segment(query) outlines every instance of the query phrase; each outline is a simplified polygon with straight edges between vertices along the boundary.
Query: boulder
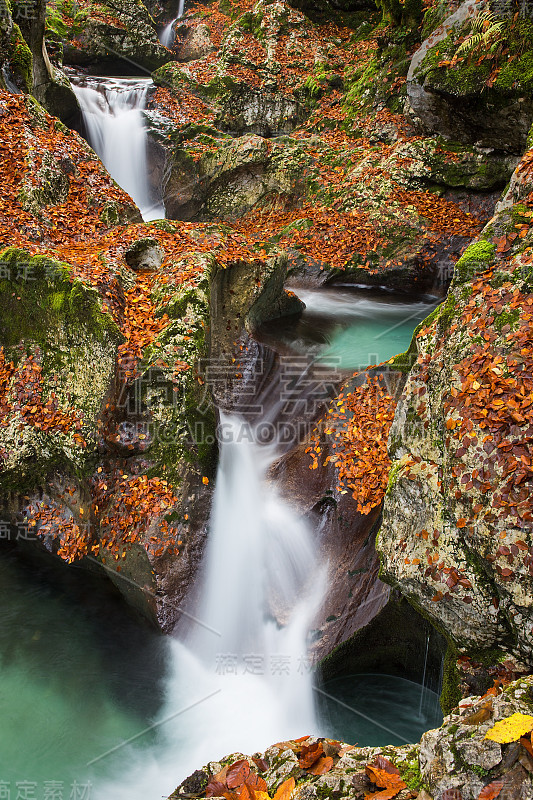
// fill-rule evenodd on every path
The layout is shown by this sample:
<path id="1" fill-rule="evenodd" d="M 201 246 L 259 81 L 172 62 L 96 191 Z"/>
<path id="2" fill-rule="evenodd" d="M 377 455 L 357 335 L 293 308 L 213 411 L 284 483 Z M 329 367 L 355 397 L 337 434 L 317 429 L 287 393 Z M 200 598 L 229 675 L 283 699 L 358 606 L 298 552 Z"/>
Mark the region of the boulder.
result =
<path id="1" fill-rule="evenodd" d="M 64 48 L 64 64 L 79 66 L 105 65 L 116 73 L 129 75 L 136 71 L 149 72 L 162 65 L 169 57 L 169 51 L 159 43 L 156 31 L 156 24 L 142 0 L 119 0 L 108 5 L 102 4 L 92 10 L 84 10 L 70 18 L 65 17 L 69 27 Z"/>
<path id="2" fill-rule="evenodd" d="M 531 46 L 531 40 L 521 43 L 509 37 L 511 56 L 499 65 L 493 77 L 490 60 L 476 60 L 472 57 L 458 57 L 459 42 L 470 33 L 471 20 L 486 8 L 485 0 L 467 0 L 436 29 L 413 56 L 407 77 L 408 112 L 425 132 L 438 134 L 464 143 L 520 155 L 524 150 L 529 129 L 533 121 L 528 50 Z M 505 21 L 506 30 L 510 23 Z"/>
<path id="3" fill-rule="evenodd" d="M 533 664 L 533 636 L 532 577 L 530 529 L 533 516 L 530 490 L 529 443 L 533 422 L 527 399 L 529 387 L 527 346 L 531 293 L 530 267 L 523 254 L 531 244 L 530 209 L 513 201 L 515 193 L 520 194 L 532 185 L 524 179 L 531 154 L 528 150 L 517 170 L 505 200 L 478 240 L 471 244 L 458 262 L 446 301 L 415 331 L 413 346 L 416 359 L 397 408 L 388 442 L 393 461 L 377 545 L 382 561 L 381 577 L 398 588 L 464 652 L 481 655 L 487 665 L 510 655 L 517 664 Z"/>

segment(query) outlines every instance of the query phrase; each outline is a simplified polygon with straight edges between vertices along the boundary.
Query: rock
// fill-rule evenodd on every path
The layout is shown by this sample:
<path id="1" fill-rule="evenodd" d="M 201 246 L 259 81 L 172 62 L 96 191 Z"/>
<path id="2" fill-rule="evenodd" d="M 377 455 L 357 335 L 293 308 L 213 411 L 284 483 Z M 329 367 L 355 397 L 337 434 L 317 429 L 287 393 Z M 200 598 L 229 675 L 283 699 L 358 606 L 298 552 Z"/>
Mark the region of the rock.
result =
<path id="1" fill-rule="evenodd" d="M 192 27 L 185 24 L 177 27 L 176 34 L 176 43 L 174 47 L 174 51 L 178 61 L 183 62 L 194 61 L 203 58 L 216 49 L 211 39 L 209 29 L 206 25 L 200 24 Z"/>
<path id="2" fill-rule="evenodd" d="M 399 769 L 401 779 L 408 785 L 397 795 L 406 799 L 415 796 L 420 800 L 438 800 L 452 796 L 452 789 L 461 800 L 478 800 L 479 794 L 485 786 L 495 780 L 503 782 L 501 796 L 510 800 L 526 800 L 532 796 L 533 784 L 530 772 L 522 766 L 521 760 L 526 752 L 520 745 L 513 752 L 513 759 L 504 766 L 501 760 L 501 746 L 483 737 L 494 722 L 516 712 L 529 713 L 531 699 L 520 699 L 533 690 L 533 676 L 510 685 L 494 699 L 494 707 L 491 720 L 473 728 L 464 724 L 465 711 L 446 717 L 441 727 L 423 734 L 420 745 L 406 745 L 399 747 L 353 747 L 339 758 L 335 756 L 333 769 L 321 776 L 312 776 L 300 768 L 294 744 L 274 745 L 263 754 L 255 754 L 265 759 L 270 767 L 260 775 L 266 780 L 270 796 L 289 777 L 294 777 L 296 782 L 294 797 L 307 800 L 332 796 L 340 800 L 370 796 L 370 782 L 365 773 L 365 766 L 372 763 L 378 754 L 383 756 Z M 174 800 L 185 793 L 185 788 L 199 774 L 210 778 L 221 769 L 222 763 L 212 763 L 183 782 L 171 797 Z M 242 754 L 234 754 L 223 759 L 223 763 L 232 763 L 239 758 L 243 758 Z M 473 699 L 474 708 L 487 701 L 480 696 Z M 329 744 L 328 740 L 320 739 L 325 745 Z M 256 770 L 255 763 L 251 762 L 252 770 Z M 474 761 L 468 759 L 472 753 Z"/>
<path id="3" fill-rule="evenodd" d="M 295 141 L 282 139 L 271 146 L 264 138 L 253 135 L 245 135 L 236 139 L 211 139 L 212 149 L 207 150 L 198 160 L 194 159 L 183 145 L 173 151 L 170 157 L 164 192 L 165 207 L 169 216 L 176 219 L 214 219 L 239 217 L 278 193 L 295 191 L 306 159 L 305 155 Z"/>
<path id="4" fill-rule="evenodd" d="M 156 32 L 156 25 L 142 0 L 120 0 L 107 7 L 104 3 L 93 13 L 87 12 L 82 26 L 75 16 L 70 22 L 68 40 L 64 48 L 64 63 L 77 66 L 106 65 L 108 70 L 113 69 L 120 74 L 131 74 L 133 66 L 143 71 L 150 71 L 160 66 L 168 60 L 169 51 L 159 43 Z"/>
<path id="5" fill-rule="evenodd" d="M 466 741 L 458 743 L 457 747 L 459 753 L 464 762 L 472 766 L 477 766 L 487 771 L 498 765 L 502 759 L 501 746 L 495 742 L 487 742 Z"/>
<path id="6" fill-rule="evenodd" d="M 304 120 L 307 114 L 306 110 L 297 100 L 287 97 L 277 91 L 256 91 L 243 84 L 231 93 L 221 104 L 222 108 L 218 120 L 221 129 L 229 132 L 233 136 L 251 133 L 266 137 L 272 137 L 290 133 Z"/>
<path id="7" fill-rule="evenodd" d="M 0 325 L 0 343 L 7 359 L 15 358 L 21 344 L 32 357 L 40 381 L 52 387 L 58 408 L 68 408 L 72 422 L 48 429 L 45 423 L 34 424 L 35 417 L 24 415 L 22 409 L 7 415 L 0 430 L 0 451 L 3 461 L 0 489 L 3 496 L 15 487 L 20 494 L 32 489 L 48 476 L 53 469 L 71 472 L 76 469 L 83 469 L 96 453 L 97 441 L 96 423 L 111 389 L 115 374 L 115 362 L 121 334 L 110 316 L 102 310 L 102 302 L 95 289 L 72 276 L 68 266 L 48 258 L 32 257 L 22 250 L 8 249 L 0 254 L 4 278 L 0 283 L 3 307 L 6 313 Z"/>
<path id="8" fill-rule="evenodd" d="M 464 431 L 474 393 L 482 389 L 475 363 L 496 370 L 494 380 L 506 382 L 498 366 L 498 354 L 509 367 L 509 380 L 522 381 L 521 367 L 513 367 L 518 353 L 525 354 L 520 343 L 520 318 L 529 304 L 530 288 L 529 267 L 521 265 L 521 255 L 531 240 L 531 229 L 500 255 L 494 242 L 513 233 L 528 210 L 519 204 L 510 205 L 513 193 L 456 265 L 454 280 L 445 302 L 424 322 L 414 343 L 419 358 L 411 372 L 398 405 L 388 444 L 394 461 L 385 500 L 382 526 L 376 543 L 382 559 L 382 578 L 400 589 L 464 651 L 480 652 L 486 666 L 512 656 L 526 668 L 533 663 L 531 580 L 528 551 L 530 496 L 506 476 L 507 460 L 499 446 L 501 434 L 493 430 L 491 410 L 484 422 L 475 411 L 468 436 Z M 503 437 L 519 452 L 532 427 L 528 410 L 503 418 Z M 501 493 L 517 493 L 518 510 L 499 511 Z M 482 303 L 482 329 L 470 311 L 478 301 Z M 473 384 L 472 393 L 463 395 L 466 368 Z M 493 304 L 501 291 L 502 301 L 496 312 Z M 515 297 L 516 309 L 507 304 Z"/>
<path id="9" fill-rule="evenodd" d="M 296 296 L 285 292 L 284 285 L 287 275 L 287 259 L 284 253 L 273 253 L 270 258 L 249 263 L 237 261 L 223 267 L 215 261 L 211 267 L 210 297 L 211 315 L 211 337 L 210 358 L 222 365 L 240 363 L 240 377 L 234 374 L 235 367 L 224 370 L 227 379 L 210 386 L 216 404 L 226 409 L 238 407 L 242 398 L 244 402 L 244 411 L 249 403 L 249 392 L 248 381 L 255 385 L 254 365 L 262 350 L 250 337 L 264 322 L 301 313 L 304 306 Z"/>
<path id="10" fill-rule="evenodd" d="M 67 125 L 79 127 L 81 116 L 80 108 L 69 81 L 61 69 L 51 63 L 47 50 L 45 37 L 46 17 L 46 0 L 35 0 L 31 14 L 18 13 L 17 18 L 20 24 L 14 27 L 14 33 L 19 35 L 12 58 L 19 63 L 14 75 L 24 76 L 24 82 L 33 95 L 51 114 L 56 116 Z M 31 54 L 31 63 L 27 58 L 27 54 L 23 51 L 26 44 Z"/>
<path id="11" fill-rule="evenodd" d="M 462 24 L 485 8 L 484 0 L 466 0 L 422 45 L 412 59 L 407 79 L 408 110 L 426 132 L 435 133 L 469 144 L 496 149 L 516 154 L 522 153 L 526 144 L 528 131 L 533 121 L 533 104 L 527 86 L 527 68 L 520 58 L 516 64 L 502 67 L 496 79 L 487 86 L 490 67 L 487 62 L 476 70 L 463 60 L 449 66 L 457 49 Z"/>
<path id="12" fill-rule="evenodd" d="M 152 238 L 146 238 L 137 241 L 129 247 L 125 254 L 126 263 L 135 270 L 143 270 L 156 271 L 161 267 L 165 254 L 164 250 L 159 244 L 157 240 Z"/>

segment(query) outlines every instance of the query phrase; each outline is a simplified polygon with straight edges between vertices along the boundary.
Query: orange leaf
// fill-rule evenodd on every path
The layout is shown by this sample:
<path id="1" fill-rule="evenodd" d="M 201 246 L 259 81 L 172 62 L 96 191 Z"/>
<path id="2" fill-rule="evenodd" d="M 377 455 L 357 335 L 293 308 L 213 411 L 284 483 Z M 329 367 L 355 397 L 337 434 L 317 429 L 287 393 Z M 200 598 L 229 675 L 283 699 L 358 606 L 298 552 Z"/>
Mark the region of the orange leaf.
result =
<path id="1" fill-rule="evenodd" d="M 482 790 L 478 796 L 478 800 L 494 800 L 500 793 L 504 785 L 503 781 L 497 781 L 492 782 L 486 786 Z"/>
<path id="2" fill-rule="evenodd" d="M 380 788 L 393 790 L 394 788 L 396 795 L 401 789 L 406 788 L 405 782 L 401 780 L 398 774 L 389 772 L 372 765 L 366 765 L 366 772 L 369 778 Z"/>
<path id="3" fill-rule="evenodd" d="M 400 770 L 390 761 L 385 757 L 381 755 L 378 755 L 372 765 L 378 767 L 379 769 L 391 774 L 400 776 Z"/>
<path id="4" fill-rule="evenodd" d="M 252 788 L 257 792 L 267 792 L 267 785 L 265 780 L 254 772 L 250 772 L 249 776 L 247 777 L 245 782 L 248 786 Z"/>
<path id="5" fill-rule="evenodd" d="M 239 800 L 256 800 L 256 794 L 253 788 L 250 787 L 245 784 L 242 784 L 238 792 L 238 796 Z"/>
<path id="6" fill-rule="evenodd" d="M 375 793 L 365 794 L 365 800 L 392 800 L 392 798 L 396 797 L 400 790 L 396 788 L 388 788 Z"/>
<path id="7" fill-rule="evenodd" d="M 302 769 L 307 769 L 313 765 L 320 757 L 323 753 L 323 747 L 321 742 L 316 742 L 308 746 L 303 746 L 301 752 L 299 760 L 299 764 Z"/>
<path id="8" fill-rule="evenodd" d="M 334 763 L 332 758 L 328 756 L 324 756 L 319 758 L 312 767 L 308 769 L 308 773 L 317 776 L 326 774 L 333 767 Z"/>
<path id="9" fill-rule="evenodd" d="M 294 777 L 290 777 L 281 784 L 278 788 L 274 796 L 273 800 L 290 800 L 295 788 L 295 781 Z"/>
<path id="10" fill-rule="evenodd" d="M 232 789 L 237 788 L 243 785 L 250 774 L 250 765 L 246 759 L 242 759 L 235 762 L 229 768 L 226 777 L 226 783 L 228 788 Z"/>
<path id="11" fill-rule="evenodd" d="M 532 757 L 533 755 L 533 748 L 532 744 L 530 740 L 524 737 L 520 738 L 520 743 L 528 752 Z"/>

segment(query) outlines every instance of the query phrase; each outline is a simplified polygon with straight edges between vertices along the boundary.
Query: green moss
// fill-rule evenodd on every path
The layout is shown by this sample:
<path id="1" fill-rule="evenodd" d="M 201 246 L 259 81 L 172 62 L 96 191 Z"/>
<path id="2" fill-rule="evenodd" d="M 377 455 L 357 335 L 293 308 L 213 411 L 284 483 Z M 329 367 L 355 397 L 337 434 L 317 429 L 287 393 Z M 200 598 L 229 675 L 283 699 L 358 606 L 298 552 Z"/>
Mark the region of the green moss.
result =
<path id="1" fill-rule="evenodd" d="M 421 774 L 417 749 L 415 749 L 412 757 L 403 762 L 397 763 L 396 765 L 400 772 L 401 779 L 405 782 L 412 793 L 416 795 L 423 789 L 428 789 L 429 787 L 423 782 Z"/>
<path id="2" fill-rule="evenodd" d="M 508 657 L 508 653 L 498 648 L 473 648 L 468 650 L 468 656 L 474 661 L 479 663 L 486 668 L 492 667 L 505 661 Z"/>
<path id="3" fill-rule="evenodd" d="M 14 24 L 11 37 L 9 61 L 10 68 L 16 82 L 25 92 L 30 93 L 33 88 L 33 57 L 31 51 L 25 41 L 18 25 Z"/>
<path id="4" fill-rule="evenodd" d="M 460 284 L 471 280 L 477 274 L 486 270 L 491 266 L 496 248 L 495 244 L 482 239 L 471 244 L 466 250 L 456 264 L 454 274 L 454 284 Z"/>
<path id="5" fill-rule="evenodd" d="M 4 311 L 0 323 L 0 340 L 7 349 L 13 348 L 21 342 L 33 342 L 42 346 L 46 344 L 50 331 L 62 327 L 78 327 L 82 325 L 88 327 L 91 333 L 101 342 L 107 334 L 119 341 L 122 337 L 112 317 L 101 310 L 101 299 L 97 290 L 72 277 L 70 266 L 45 256 L 30 256 L 26 251 L 10 248 L 0 252 L 0 259 L 5 277 L 0 282 L 0 302 Z"/>
<path id="6" fill-rule="evenodd" d="M 516 324 L 520 317 L 520 313 L 519 309 L 514 309 L 510 311 L 503 311 L 495 318 L 494 325 L 499 332 L 501 332 L 504 326 L 509 325 L 511 329 L 515 329 Z"/>
<path id="7" fill-rule="evenodd" d="M 153 80 L 156 85 L 175 90 L 178 90 L 183 87 L 189 87 L 195 85 L 194 80 L 175 62 L 170 62 L 165 64 L 152 73 Z"/>
<path id="8" fill-rule="evenodd" d="M 402 470 L 402 466 L 400 461 L 395 461 L 392 465 L 389 473 L 386 494 L 387 495 L 391 494 L 394 487 L 398 479 L 399 474 Z"/>
<path id="9" fill-rule="evenodd" d="M 461 698 L 460 683 L 460 677 L 456 662 L 458 657 L 458 653 L 454 646 L 449 643 L 444 659 L 443 670 L 443 677 L 440 703 L 442 711 L 445 716 L 449 714 L 458 704 Z"/>
<path id="10" fill-rule="evenodd" d="M 533 91 L 533 24 L 528 20 L 498 20 L 505 26 L 492 43 L 492 58 L 488 44 L 482 43 L 468 55 L 460 56 L 452 67 L 449 62 L 456 56 L 459 45 L 471 32 L 471 24 L 468 20 L 461 26 L 451 31 L 448 36 L 429 50 L 419 67 L 417 73 L 419 81 L 427 79 L 434 88 L 458 96 L 478 96 L 478 100 L 483 104 L 490 95 L 493 103 L 497 95 L 506 96 Z M 496 69 L 496 79 L 490 87 L 487 86 L 487 78 Z M 501 53 L 503 41 L 507 47 L 504 58 Z M 478 58 L 486 53 L 489 58 Z"/>
<path id="11" fill-rule="evenodd" d="M 392 32 L 389 31 L 381 49 L 377 51 L 371 60 L 357 67 L 351 72 L 347 71 L 345 78 L 346 93 L 345 98 L 345 110 L 350 117 L 356 116 L 360 111 L 384 102 L 394 112 L 399 101 L 402 102 L 406 91 L 403 85 L 399 91 L 394 85 L 397 78 L 406 76 L 409 68 L 408 50 L 412 42 L 412 31 L 407 28 L 401 28 Z"/>

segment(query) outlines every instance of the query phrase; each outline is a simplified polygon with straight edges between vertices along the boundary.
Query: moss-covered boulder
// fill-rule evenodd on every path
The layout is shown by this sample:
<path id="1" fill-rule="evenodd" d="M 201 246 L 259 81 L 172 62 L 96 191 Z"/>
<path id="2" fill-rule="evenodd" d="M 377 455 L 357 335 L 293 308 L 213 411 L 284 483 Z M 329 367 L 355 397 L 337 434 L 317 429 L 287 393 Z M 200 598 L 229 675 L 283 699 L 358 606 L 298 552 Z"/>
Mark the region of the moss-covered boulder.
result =
<path id="1" fill-rule="evenodd" d="M 2 276 L 0 291 L 4 312 L 0 326 L 0 343 L 2 348 L 3 418 L 0 430 L 0 449 L 2 456 L 0 486 L 3 495 L 12 490 L 22 493 L 47 478 L 53 470 L 83 470 L 95 458 L 97 442 L 96 422 L 102 411 L 114 381 L 117 348 L 122 337 L 110 315 L 103 311 L 101 298 L 96 290 L 73 276 L 69 266 L 45 257 L 32 257 L 24 251 L 11 249 L 0 253 Z"/>
<path id="2" fill-rule="evenodd" d="M 533 117 L 533 102 L 531 98 L 533 75 L 533 26 L 528 19 L 511 20 L 482 12 L 482 4 L 468 0 L 424 42 L 413 58 L 407 78 L 409 107 L 417 122 L 428 132 L 437 133 L 462 142 L 518 154 L 523 152 Z"/>
<path id="3" fill-rule="evenodd" d="M 381 578 L 396 586 L 465 653 L 490 649 L 494 660 L 507 655 L 530 666 L 533 662 L 533 613 L 532 598 L 533 562 L 530 443 L 533 421 L 530 401 L 531 315 L 531 268 L 528 255 L 533 239 L 531 208 L 512 202 L 512 191 L 476 242 L 470 245 L 456 265 L 454 279 L 445 302 L 420 326 L 415 337 L 417 359 L 398 405 L 388 444 L 393 461 L 378 541 L 382 562 Z M 531 189 L 530 150 L 515 173 L 528 175 Z"/>
<path id="4" fill-rule="evenodd" d="M 172 153 L 164 194 L 166 211 L 173 218 L 228 219 L 237 218 L 276 195 L 296 192 L 307 160 L 305 151 L 300 148 L 298 142 L 287 137 L 272 144 L 262 137 L 249 135 L 235 139 L 217 138 L 204 135 L 205 151 L 198 160 L 194 158 L 194 144 L 189 153 L 185 142 Z"/>

